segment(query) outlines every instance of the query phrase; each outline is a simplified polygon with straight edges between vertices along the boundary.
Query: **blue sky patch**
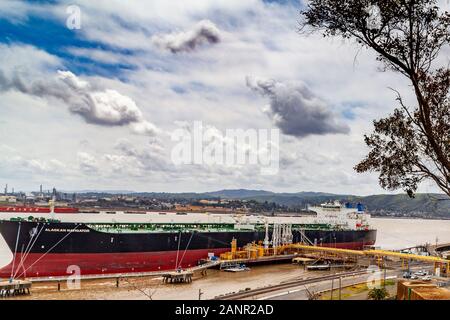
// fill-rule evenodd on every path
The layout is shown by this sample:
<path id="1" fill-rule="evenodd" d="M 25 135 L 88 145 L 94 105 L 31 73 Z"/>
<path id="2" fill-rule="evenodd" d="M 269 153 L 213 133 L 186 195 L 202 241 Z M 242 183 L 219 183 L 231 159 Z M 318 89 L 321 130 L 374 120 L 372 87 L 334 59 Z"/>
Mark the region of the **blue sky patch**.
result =
<path id="1" fill-rule="evenodd" d="M 117 52 L 126 55 L 131 55 L 135 52 L 126 49 L 112 48 L 100 43 L 89 41 L 82 39 L 79 30 L 70 30 L 65 26 L 65 22 L 55 19 L 33 16 L 29 16 L 27 20 L 17 24 L 11 22 L 5 19 L 0 19 L 0 29 L 2 32 L 0 35 L 0 43 L 11 44 L 18 43 L 22 43 L 34 46 L 60 58 L 63 62 L 66 68 L 77 74 L 91 75 L 114 76 L 120 77 L 123 71 L 133 70 L 135 67 L 130 64 L 115 64 L 105 63 L 93 60 L 88 57 L 78 56 L 69 52 L 67 48 L 72 47 L 90 49 L 94 48 L 113 52 Z"/>

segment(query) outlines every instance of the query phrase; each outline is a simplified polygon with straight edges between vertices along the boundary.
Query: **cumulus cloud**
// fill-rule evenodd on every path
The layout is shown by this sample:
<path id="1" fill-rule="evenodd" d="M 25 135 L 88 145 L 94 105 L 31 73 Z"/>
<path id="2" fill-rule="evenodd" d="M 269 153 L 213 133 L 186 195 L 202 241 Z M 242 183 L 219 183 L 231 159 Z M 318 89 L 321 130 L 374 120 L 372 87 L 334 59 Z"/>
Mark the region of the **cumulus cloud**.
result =
<path id="1" fill-rule="evenodd" d="M 89 83 L 80 79 L 70 71 L 58 71 L 58 78 L 67 86 L 66 95 L 64 99 L 70 103 L 70 111 L 81 116 L 89 123 L 104 125 L 122 125 L 144 121 L 142 113 L 133 100 L 127 96 L 121 94 L 115 90 L 107 89 L 103 91 L 96 91 L 92 89 Z"/>
<path id="2" fill-rule="evenodd" d="M 95 173 L 99 170 L 99 166 L 98 162 L 95 158 L 94 156 L 85 152 L 78 152 L 77 156 L 79 167 L 82 172 L 90 174 L 91 173 Z"/>
<path id="3" fill-rule="evenodd" d="M 27 153 L 22 153 L 15 149 L 7 145 L 0 145 L 0 176 L 5 179 L 16 178 L 24 178 L 28 180 L 32 180 L 36 178 L 40 178 L 44 179 L 51 177 L 64 175 L 66 177 L 69 165 L 53 158 L 45 159 L 34 156 L 36 155 L 31 156 Z"/>
<path id="4" fill-rule="evenodd" d="M 154 125 L 145 119 L 141 111 L 136 104 L 131 98 L 111 89 L 99 90 L 94 87 L 88 82 L 81 79 L 71 72 L 58 70 L 56 79 L 37 80 L 30 82 L 26 82 L 21 74 L 15 72 L 7 76 L 0 69 L 0 90 L 16 90 L 28 94 L 40 97 L 52 97 L 65 102 L 69 107 L 70 112 L 79 115 L 88 123 L 107 126 L 118 126 L 129 125 L 133 133 L 144 135 L 153 136 L 159 131 Z"/>
<path id="5" fill-rule="evenodd" d="M 152 123 L 148 121 L 144 120 L 142 121 L 135 122 L 131 124 L 131 129 L 135 134 L 142 135 L 153 136 L 161 131 Z"/>
<path id="6" fill-rule="evenodd" d="M 165 148 L 159 138 L 151 137 L 147 145 L 136 147 L 131 140 L 123 138 L 118 139 L 110 152 L 104 153 L 79 151 L 77 154 L 77 161 L 79 170 L 88 176 L 94 173 L 99 177 L 110 178 L 125 177 L 129 176 L 135 178 L 145 178 L 149 174 L 157 172 L 161 174 L 165 174 L 165 172 L 172 172 L 172 166 L 168 158 L 165 153 Z"/>
<path id="7" fill-rule="evenodd" d="M 284 134 L 299 137 L 305 137 L 311 135 L 340 134 L 346 134 L 350 131 L 349 127 L 345 124 L 338 122 L 335 115 L 329 110 L 325 102 L 311 92 L 311 91 L 304 83 L 284 83 L 269 79 L 263 79 L 251 77 L 246 77 L 246 83 L 248 87 L 264 96 L 270 97 L 270 104 L 264 110 Z"/>
<path id="8" fill-rule="evenodd" d="M 172 53 L 187 52 L 193 51 L 202 45 L 207 44 L 214 44 L 219 43 L 221 39 L 221 35 L 219 30 L 214 23 L 209 20 L 202 20 L 195 25 L 193 29 L 183 32 L 159 35 L 156 35 L 151 38 L 152 43 L 159 48 L 171 51 Z"/>

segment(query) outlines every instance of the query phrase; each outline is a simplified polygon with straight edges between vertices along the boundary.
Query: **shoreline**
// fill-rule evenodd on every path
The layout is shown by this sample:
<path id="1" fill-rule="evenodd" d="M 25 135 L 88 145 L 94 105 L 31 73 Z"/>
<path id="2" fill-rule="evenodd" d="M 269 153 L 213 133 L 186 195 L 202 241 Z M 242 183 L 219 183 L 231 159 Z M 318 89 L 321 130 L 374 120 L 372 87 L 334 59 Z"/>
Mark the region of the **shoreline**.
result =
<path id="1" fill-rule="evenodd" d="M 81 300 L 85 299 L 92 300 L 172 300 L 197 300 L 201 289 L 201 300 L 208 300 L 224 294 L 262 287 L 274 285 L 288 281 L 296 280 L 317 275 L 317 272 L 305 271 L 301 266 L 290 263 L 282 264 L 252 267 L 249 272 L 231 273 L 212 269 L 208 271 L 206 277 L 199 274 L 195 275 L 192 283 L 186 284 L 162 284 L 162 278 L 156 277 L 148 277 L 128 279 L 121 279 L 118 287 L 116 287 L 116 279 L 82 280 L 79 289 L 69 289 L 65 281 L 61 281 L 61 291 L 57 290 L 57 283 L 44 282 L 35 284 L 31 295 L 13 297 L 14 300 Z"/>
<path id="2" fill-rule="evenodd" d="M 450 217 L 448 218 L 442 217 L 436 218 L 418 217 L 401 217 L 383 216 L 372 216 L 371 214 L 371 218 L 374 219 L 393 219 L 412 220 L 423 220 L 446 221 L 450 221 Z"/>

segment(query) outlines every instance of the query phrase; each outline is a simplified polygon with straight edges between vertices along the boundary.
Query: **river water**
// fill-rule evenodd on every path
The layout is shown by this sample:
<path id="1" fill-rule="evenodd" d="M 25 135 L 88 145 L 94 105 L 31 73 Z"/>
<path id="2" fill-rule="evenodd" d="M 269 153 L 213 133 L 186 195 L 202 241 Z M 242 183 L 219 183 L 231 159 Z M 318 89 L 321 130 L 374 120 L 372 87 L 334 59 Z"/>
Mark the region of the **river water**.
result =
<path id="1" fill-rule="evenodd" d="M 412 219 L 396 219 L 372 218 L 371 224 L 377 231 L 377 237 L 376 246 L 385 249 L 399 249 L 427 243 L 435 243 L 437 238 L 439 243 L 450 243 L 450 220 L 434 220 Z M 6 245 L 3 238 L 0 236 L 0 267 L 6 265 L 12 258 L 12 254 Z"/>
<path id="2" fill-rule="evenodd" d="M 376 245 L 384 249 L 400 249 L 427 243 L 435 244 L 436 240 L 440 243 L 450 243 L 450 220 L 435 220 L 413 219 L 399 219 L 371 218 L 371 224 L 377 231 L 377 238 Z"/>

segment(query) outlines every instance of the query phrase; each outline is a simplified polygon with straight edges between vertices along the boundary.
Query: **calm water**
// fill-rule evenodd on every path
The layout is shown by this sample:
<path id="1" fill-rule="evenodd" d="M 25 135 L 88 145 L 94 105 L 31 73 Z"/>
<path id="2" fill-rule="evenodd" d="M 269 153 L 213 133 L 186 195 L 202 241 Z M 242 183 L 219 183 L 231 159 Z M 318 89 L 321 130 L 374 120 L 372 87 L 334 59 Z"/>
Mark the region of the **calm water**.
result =
<path id="1" fill-rule="evenodd" d="M 432 220 L 410 219 L 379 219 L 373 218 L 371 223 L 373 227 L 377 229 L 377 240 L 376 245 L 384 249 L 400 249 L 420 244 L 431 243 L 435 243 L 437 238 L 440 243 L 450 242 L 450 220 Z M 5 243 L 3 238 L 0 236 L 0 266 L 4 266 L 12 259 L 12 255 Z M 84 216 L 84 221 L 89 217 Z"/>
<path id="2" fill-rule="evenodd" d="M 380 246 L 384 249 L 399 249 L 409 247 L 420 244 L 430 243 L 434 244 L 437 238 L 439 243 L 450 243 L 450 220 L 434 220 L 412 219 L 377 219 L 373 218 L 371 222 L 372 226 L 377 229 L 377 239 L 376 246 Z"/>

